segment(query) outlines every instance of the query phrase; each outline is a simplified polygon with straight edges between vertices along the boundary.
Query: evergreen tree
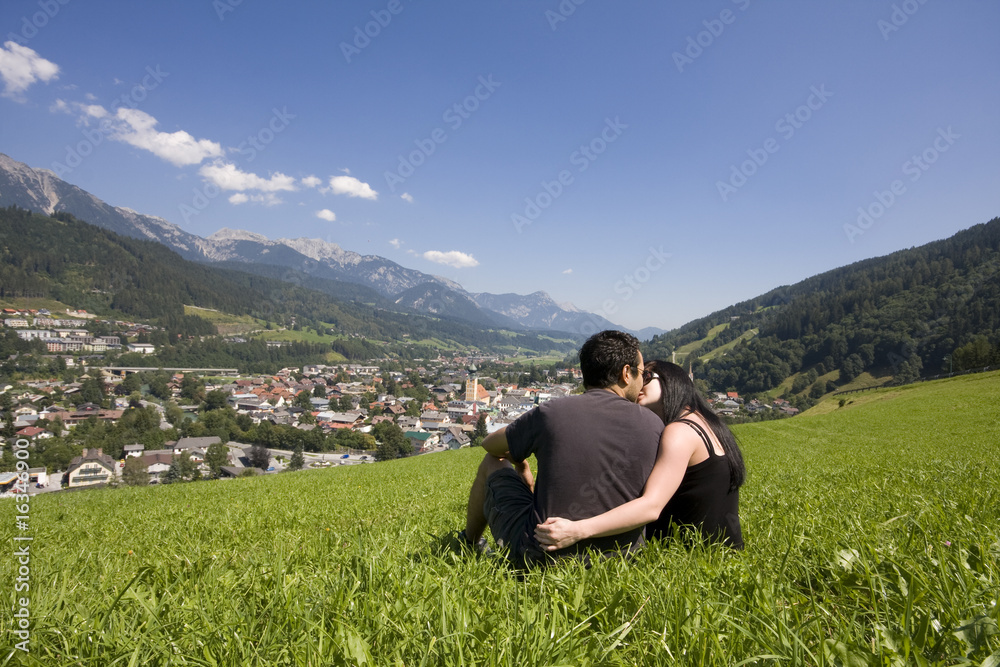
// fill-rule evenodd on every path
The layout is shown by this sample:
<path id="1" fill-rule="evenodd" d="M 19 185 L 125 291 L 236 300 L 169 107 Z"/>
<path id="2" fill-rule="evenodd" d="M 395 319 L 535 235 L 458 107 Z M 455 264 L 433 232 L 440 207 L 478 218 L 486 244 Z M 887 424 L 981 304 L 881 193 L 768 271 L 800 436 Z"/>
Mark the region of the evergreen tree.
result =
<path id="1" fill-rule="evenodd" d="M 472 440 L 472 446 L 480 446 L 488 434 L 488 431 L 486 421 L 486 413 L 480 411 L 477 421 Z"/>
<path id="2" fill-rule="evenodd" d="M 301 470 L 304 466 L 304 462 L 303 447 L 301 443 L 296 446 L 296 447 L 290 460 L 287 470 L 292 471 Z"/>
<path id="3" fill-rule="evenodd" d="M 249 451 L 248 457 L 252 467 L 264 470 L 270 466 L 270 452 L 268 448 L 260 444 L 254 444 Z"/>
<path id="4" fill-rule="evenodd" d="M 167 471 L 163 474 L 162 483 L 167 484 L 183 481 L 183 477 L 178 457 L 174 456 L 172 459 Z"/>

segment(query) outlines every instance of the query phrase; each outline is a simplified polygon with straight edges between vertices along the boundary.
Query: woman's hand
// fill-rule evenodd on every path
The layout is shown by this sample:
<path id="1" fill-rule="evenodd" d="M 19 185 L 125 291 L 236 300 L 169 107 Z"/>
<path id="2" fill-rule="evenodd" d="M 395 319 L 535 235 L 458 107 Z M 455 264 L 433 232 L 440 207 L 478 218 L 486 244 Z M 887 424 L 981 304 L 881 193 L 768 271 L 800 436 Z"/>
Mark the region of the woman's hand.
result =
<path id="1" fill-rule="evenodd" d="M 571 546 L 585 537 L 576 522 L 558 517 L 551 517 L 541 524 L 537 524 L 534 532 L 536 539 L 542 548 L 547 551 L 553 551 Z"/>

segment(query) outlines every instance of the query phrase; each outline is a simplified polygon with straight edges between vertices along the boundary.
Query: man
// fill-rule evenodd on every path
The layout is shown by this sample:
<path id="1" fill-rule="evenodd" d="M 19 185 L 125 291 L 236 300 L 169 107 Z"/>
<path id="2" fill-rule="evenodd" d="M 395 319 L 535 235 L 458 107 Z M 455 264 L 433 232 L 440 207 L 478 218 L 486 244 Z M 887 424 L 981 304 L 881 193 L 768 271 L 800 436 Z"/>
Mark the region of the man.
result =
<path id="1" fill-rule="evenodd" d="M 471 545 L 478 545 L 487 524 L 499 546 L 508 548 L 511 561 L 518 566 L 546 561 L 548 556 L 560 557 L 585 552 L 589 547 L 604 553 L 630 550 L 642 544 L 642 527 L 613 536 L 584 540 L 564 550 L 543 553 L 534 538 L 534 527 L 551 515 L 575 519 L 589 518 L 639 497 L 654 464 L 663 423 L 654 413 L 635 404 L 642 386 L 643 362 L 638 340 L 625 332 L 605 330 L 590 337 L 581 348 L 580 356 L 585 392 L 581 395 L 552 400 L 537 407 L 484 439 L 482 446 L 487 451 L 470 492 L 466 528 L 459 536 Z M 537 461 L 539 481 L 535 484 L 526 459 L 534 453 Z"/>

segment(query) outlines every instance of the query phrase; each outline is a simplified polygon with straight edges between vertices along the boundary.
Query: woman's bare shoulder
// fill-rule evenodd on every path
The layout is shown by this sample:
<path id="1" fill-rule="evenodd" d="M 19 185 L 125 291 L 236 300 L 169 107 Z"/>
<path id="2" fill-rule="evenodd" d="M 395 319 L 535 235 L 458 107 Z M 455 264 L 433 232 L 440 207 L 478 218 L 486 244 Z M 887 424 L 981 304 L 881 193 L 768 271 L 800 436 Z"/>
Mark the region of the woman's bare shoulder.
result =
<path id="1" fill-rule="evenodd" d="M 701 441 L 700 436 L 690 425 L 680 421 L 675 421 L 665 425 L 661 438 L 661 442 L 675 446 L 692 446 Z"/>

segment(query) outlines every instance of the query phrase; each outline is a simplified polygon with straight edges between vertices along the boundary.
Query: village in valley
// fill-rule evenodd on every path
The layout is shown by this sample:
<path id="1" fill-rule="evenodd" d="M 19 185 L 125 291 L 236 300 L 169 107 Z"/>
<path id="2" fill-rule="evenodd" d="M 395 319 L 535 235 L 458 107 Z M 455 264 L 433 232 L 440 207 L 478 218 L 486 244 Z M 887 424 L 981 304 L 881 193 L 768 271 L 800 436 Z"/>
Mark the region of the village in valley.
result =
<path id="1" fill-rule="evenodd" d="M 106 353 L 156 354 L 155 344 L 124 341 L 148 339 L 155 326 L 131 322 L 101 321 L 85 311 L 70 311 L 65 318 L 43 310 L 4 308 L 3 328 L 24 341 L 40 341 L 63 376 L 26 378 L 0 385 L 5 443 L 0 476 L 0 494 L 12 495 L 18 478 L 13 451 L 15 444 L 28 452 L 30 493 L 122 484 L 158 484 L 195 479 L 222 479 L 303 469 L 365 464 L 387 459 L 440 452 L 477 445 L 484 436 L 544 402 L 582 391 L 580 369 L 571 367 L 535 368 L 510 382 L 513 363 L 494 355 L 467 353 L 409 362 L 375 360 L 368 363 L 307 364 L 268 374 L 242 375 L 238 368 L 161 368 L 107 364 Z M 95 428 L 113 429 L 129 411 L 139 409 L 150 415 L 164 438 L 143 438 L 160 444 L 124 443 L 114 452 L 87 445 Z M 792 415 L 798 411 L 781 398 L 769 403 L 743 399 L 735 392 L 713 394 L 718 413 L 730 416 L 774 411 Z M 207 433 L 199 421 L 220 408 L 258 438 L 256 442 L 242 442 Z M 41 452 L 54 437 L 62 440 L 62 467 L 56 454 L 43 457 Z M 135 380 L 157 372 L 166 381 L 158 391 Z M 115 334 L 95 335 L 91 330 L 96 322 Z M 264 439 L 260 431 L 287 434 Z M 497 377 L 480 372 L 488 367 Z M 388 449 L 382 441 L 395 440 Z"/>

